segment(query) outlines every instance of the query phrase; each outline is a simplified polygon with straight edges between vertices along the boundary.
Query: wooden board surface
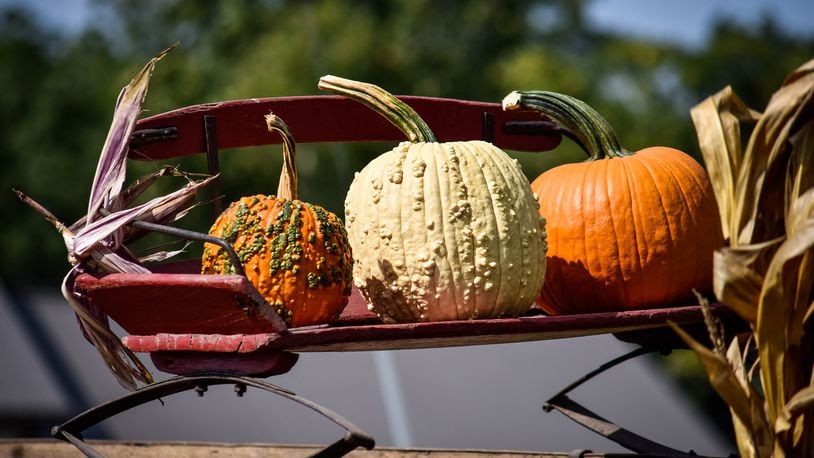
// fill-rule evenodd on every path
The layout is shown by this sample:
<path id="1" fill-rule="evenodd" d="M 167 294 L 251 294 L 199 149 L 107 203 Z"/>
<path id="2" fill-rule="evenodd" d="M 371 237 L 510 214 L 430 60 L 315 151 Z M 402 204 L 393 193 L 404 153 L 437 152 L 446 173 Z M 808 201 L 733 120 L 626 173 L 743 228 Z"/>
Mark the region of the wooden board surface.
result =
<path id="1" fill-rule="evenodd" d="M 197 458 L 220 456 L 240 458 L 269 457 L 291 458 L 311 456 L 321 450 L 320 446 L 298 445 L 251 444 L 209 443 L 187 442 L 138 442 L 89 440 L 88 443 L 105 456 L 136 458 L 170 457 Z M 416 448 L 412 449 L 400 449 L 383 447 L 370 450 L 361 449 L 353 451 L 345 456 L 365 458 L 443 458 L 518 458 L 522 457 L 553 458 L 565 458 L 574 455 L 567 453 L 557 453 L 485 450 L 453 450 Z M 0 439 L 0 457 L 35 458 L 75 458 L 83 456 L 73 445 L 61 441 L 46 439 Z M 606 454 L 587 452 L 581 455 L 586 458 L 603 457 Z M 618 458 L 632 455 L 612 454 Z"/>

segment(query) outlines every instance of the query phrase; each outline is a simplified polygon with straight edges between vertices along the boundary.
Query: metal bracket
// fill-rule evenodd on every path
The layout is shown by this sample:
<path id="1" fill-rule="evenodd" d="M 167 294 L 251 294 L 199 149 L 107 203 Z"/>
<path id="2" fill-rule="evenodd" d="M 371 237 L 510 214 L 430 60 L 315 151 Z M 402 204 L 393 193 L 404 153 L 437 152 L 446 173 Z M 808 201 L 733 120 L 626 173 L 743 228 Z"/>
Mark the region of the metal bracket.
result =
<path id="1" fill-rule="evenodd" d="M 246 276 L 239 258 L 232 245 L 227 241 L 218 237 L 176 227 L 158 224 L 140 220 L 135 220 L 128 223 L 133 227 L 144 230 L 201 242 L 215 244 L 225 250 L 229 257 L 236 274 L 242 276 Z"/>
<path id="2" fill-rule="evenodd" d="M 203 119 L 204 123 L 204 137 L 206 148 L 206 156 L 208 175 L 215 176 L 220 174 L 219 153 L 217 140 L 216 119 L 214 115 L 204 115 Z M 219 176 L 210 185 L 213 207 L 212 206 L 213 220 L 222 212 L 223 208 L 221 184 Z"/>
<path id="3" fill-rule="evenodd" d="M 632 452 L 677 458 L 690 457 L 699 458 L 693 451 L 685 452 L 660 444 L 629 431 L 598 415 L 587 408 L 569 398 L 568 394 L 576 388 L 605 371 L 633 358 L 656 351 L 668 352 L 660 349 L 648 347 L 641 347 L 605 363 L 567 386 L 543 404 L 543 410 L 547 412 L 556 410 L 575 422 L 624 447 Z"/>
<path id="4" fill-rule="evenodd" d="M 495 127 L 494 114 L 489 112 L 483 112 L 482 117 L 482 140 L 489 143 L 494 143 L 495 139 Z"/>
<path id="5" fill-rule="evenodd" d="M 131 136 L 130 141 L 130 147 L 136 147 L 153 143 L 177 139 L 178 137 L 178 129 L 172 125 L 167 127 L 150 129 L 143 129 L 134 131 Z"/>
<path id="6" fill-rule="evenodd" d="M 336 413 L 307 399 L 303 398 L 288 390 L 266 382 L 247 377 L 214 374 L 214 375 L 180 376 L 148 385 L 119 398 L 96 406 L 85 411 L 59 426 L 54 426 L 51 431 L 52 437 L 70 442 L 87 456 L 95 458 L 104 456 L 82 439 L 81 432 L 109 418 L 145 403 L 188 390 L 194 390 L 201 397 L 209 386 L 235 384 L 237 396 L 242 395 L 247 385 L 270 392 L 298 403 L 316 412 L 344 429 L 345 433 L 343 437 L 314 454 L 313 457 L 330 457 L 343 456 L 360 447 L 370 450 L 376 445 L 373 437 Z"/>

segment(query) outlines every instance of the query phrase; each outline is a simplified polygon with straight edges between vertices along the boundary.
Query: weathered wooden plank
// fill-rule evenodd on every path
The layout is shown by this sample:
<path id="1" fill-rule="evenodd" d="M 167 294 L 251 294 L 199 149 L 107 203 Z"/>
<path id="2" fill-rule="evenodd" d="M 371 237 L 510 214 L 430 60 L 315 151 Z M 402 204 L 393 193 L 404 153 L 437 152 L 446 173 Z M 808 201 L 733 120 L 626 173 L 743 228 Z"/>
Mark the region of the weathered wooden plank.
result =
<path id="1" fill-rule="evenodd" d="M 166 457 L 200 458 L 216 456 L 225 456 L 239 458 L 269 457 L 292 458 L 310 456 L 319 451 L 322 447 L 302 445 L 244 444 L 178 442 L 145 442 L 95 441 L 89 440 L 88 443 L 105 456 L 111 456 L 127 458 L 152 458 L 157 456 Z M 527 457 L 548 458 L 564 458 L 572 455 L 568 453 L 488 450 L 468 450 L 376 448 L 372 450 L 356 450 L 345 456 L 364 458 L 519 458 Z M 0 456 L 20 458 L 79 458 L 83 456 L 73 445 L 61 441 L 45 439 L 0 439 Z M 587 458 L 605 458 L 606 454 L 587 452 L 579 456 Z M 614 454 L 612 456 L 620 458 L 636 455 Z"/>

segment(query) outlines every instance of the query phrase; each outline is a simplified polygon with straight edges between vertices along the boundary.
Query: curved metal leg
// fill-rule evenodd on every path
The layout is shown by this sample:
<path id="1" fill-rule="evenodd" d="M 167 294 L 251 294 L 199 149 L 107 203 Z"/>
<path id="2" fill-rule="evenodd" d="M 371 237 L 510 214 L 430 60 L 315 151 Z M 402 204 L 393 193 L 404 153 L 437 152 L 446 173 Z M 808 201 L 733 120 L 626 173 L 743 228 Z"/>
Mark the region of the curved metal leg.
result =
<path id="1" fill-rule="evenodd" d="M 605 363 L 569 385 L 548 400 L 542 408 L 547 412 L 556 410 L 577 423 L 634 452 L 669 457 L 687 457 L 700 458 L 693 452 L 683 452 L 658 443 L 631 432 L 598 415 L 587 408 L 569 398 L 567 394 L 592 378 L 632 358 L 649 353 L 661 350 L 648 347 L 641 347 Z"/>
<path id="2" fill-rule="evenodd" d="M 88 457 L 103 457 L 82 439 L 81 432 L 111 417 L 137 406 L 174 394 L 193 389 L 200 394 L 207 390 L 208 386 L 230 384 L 234 384 L 239 397 L 247 386 L 258 388 L 294 401 L 314 411 L 345 429 L 346 433 L 343 437 L 314 455 L 319 457 L 342 456 L 357 448 L 362 447 L 369 450 L 376 446 L 372 436 L 360 429 L 343 417 L 330 410 L 281 387 L 263 381 L 241 376 L 219 375 L 197 375 L 195 376 L 180 376 L 146 386 L 119 398 L 96 406 L 83 412 L 61 425 L 52 428 L 51 433 L 53 437 L 71 442 Z"/>

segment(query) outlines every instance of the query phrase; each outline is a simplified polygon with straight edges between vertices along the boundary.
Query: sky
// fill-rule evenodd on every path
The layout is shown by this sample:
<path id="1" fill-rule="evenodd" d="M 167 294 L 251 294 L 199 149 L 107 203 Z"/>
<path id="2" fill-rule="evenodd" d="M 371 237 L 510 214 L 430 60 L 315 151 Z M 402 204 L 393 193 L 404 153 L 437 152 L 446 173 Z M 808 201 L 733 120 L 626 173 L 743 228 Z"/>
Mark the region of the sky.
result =
<path id="1" fill-rule="evenodd" d="M 730 17 L 744 24 L 758 24 L 764 15 L 768 15 L 777 20 L 786 31 L 794 35 L 814 36 L 814 1 L 810 0 L 617 0 L 593 0 L 588 9 L 588 16 L 594 23 L 603 28 L 643 37 L 677 43 L 690 47 L 697 47 L 703 45 L 716 18 L 721 17 Z"/>
<path id="2" fill-rule="evenodd" d="M 757 24 L 763 15 L 771 15 L 789 32 L 796 35 L 814 36 L 814 1 L 810 0 L 594 0 L 588 4 L 588 18 L 601 28 L 651 39 L 680 44 L 691 48 L 702 46 L 715 19 L 721 16 L 731 17 L 744 24 Z M 35 11 L 46 25 L 59 27 L 68 32 L 80 30 L 90 18 L 89 7 L 91 0 L 0 0 L 0 7 L 23 4 Z"/>

